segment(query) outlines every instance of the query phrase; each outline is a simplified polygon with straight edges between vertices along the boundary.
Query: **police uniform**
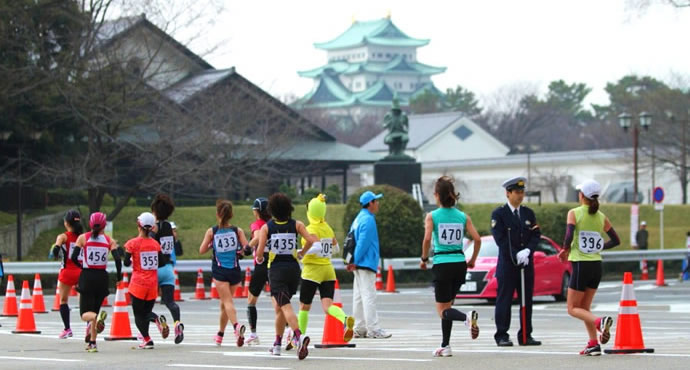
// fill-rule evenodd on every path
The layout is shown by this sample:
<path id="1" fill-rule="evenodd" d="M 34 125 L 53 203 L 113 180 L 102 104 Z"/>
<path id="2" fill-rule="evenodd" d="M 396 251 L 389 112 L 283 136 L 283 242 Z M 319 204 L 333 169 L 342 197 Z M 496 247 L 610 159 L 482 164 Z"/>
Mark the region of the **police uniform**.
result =
<path id="1" fill-rule="evenodd" d="M 495 274 L 498 282 L 497 295 L 495 307 L 495 321 L 497 329 L 494 337 L 498 346 L 512 346 L 508 333 L 511 317 L 511 307 L 514 294 L 517 290 L 518 301 L 521 301 L 521 269 L 524 268 L 525 288 L 525 306 L 526 312 L 525 327 L 522 327 L 521 311 L 520 314 L 520 322 L 521 328 L 518 332 L 518 344 L 523 345 L 537 345 L 542 344 L 531 337 L 532 327 L 531 319 L 532 313 L 532 302 L 534 282 L 534 272 L 533 253 L 540 239 L 540 232 L 534 212 L 528 207 L 521 205 L 514 209 L 507 203 L 492 211 L 491 226 L 492 234 L 499 250 L 498 261 Z M 503 182 L 503 186 L 507 191 L 524 189 L 526 180 L 524 177 L 516 177 Z M 525 249 L 529 250 L 528 265 L 523 267 L 518 264 L 518 253 Z M 523 343 L 522 331 L 526 329 L 527 341 Z"/>

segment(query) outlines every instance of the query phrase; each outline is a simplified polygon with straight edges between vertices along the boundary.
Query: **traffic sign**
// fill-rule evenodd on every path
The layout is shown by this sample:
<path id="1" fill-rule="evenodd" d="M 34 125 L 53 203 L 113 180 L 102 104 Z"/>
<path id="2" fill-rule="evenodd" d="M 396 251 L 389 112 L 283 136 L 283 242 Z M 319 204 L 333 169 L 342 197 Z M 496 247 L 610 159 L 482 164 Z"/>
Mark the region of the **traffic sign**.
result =
<path id="1" fill-rule="evenodd" d="M 655 187 L 653 193 L 653 197 L 655 202 L 658 203 L 662 203 L 664 198 L 664 191 L 662 187 Z"/>

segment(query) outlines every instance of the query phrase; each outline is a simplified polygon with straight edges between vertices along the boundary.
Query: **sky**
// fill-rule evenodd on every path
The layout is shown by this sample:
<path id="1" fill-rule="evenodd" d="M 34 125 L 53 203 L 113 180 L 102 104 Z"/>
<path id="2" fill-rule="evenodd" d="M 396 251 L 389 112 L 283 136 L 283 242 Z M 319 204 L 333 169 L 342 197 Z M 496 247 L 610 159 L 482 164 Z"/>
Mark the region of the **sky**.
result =
<path id="1" fill-rule="evenodd" d="M 607 104 L 605 85 L 628 74 L 649 75 L 668 82 L 679 76 L 690 76 L 690 49 L 686 38 L 690 31 L 690 8 L 677 9 L 667 5 L 650 6 L 644 13 L 631 9 L 626 0 L 525 0 L 389 1 L 367 0 L 331 1 L 327 0 L 263 1 L 234 0 L 225 2 L 225 9 L 215 17 L 215 25 L 206 29 L 203 38 L 190 45 L 197 52 L 216 45 L 215 51 L 203 57 L 217 68 L 235 67 L 238 72 L 273 95 L 278 97 L 291 94 L 302 96 L 314 86 L 312 80 L 299 77 L 296 71 L 311 69 L 326 63 L 326 52 L 313 47 L 313 43 L 331 40 L 346 30 L 354 20 L 369 20 L 385 17 L 390 12 L 393 22 L 410 37 L 431 39 L 429 45 L 418 49 L 418 60 L 424 64 L 448 67 L 445 73 L 433 77 L 436 86 L 442 90 L 460 85 L 474 92 L 485 104 L 500 91 L 513 86 L 532 86 L 544 94 L 550 81 L 563 78 L 567 83 L 584 82 L 593 89 L 586 103 Z"/>

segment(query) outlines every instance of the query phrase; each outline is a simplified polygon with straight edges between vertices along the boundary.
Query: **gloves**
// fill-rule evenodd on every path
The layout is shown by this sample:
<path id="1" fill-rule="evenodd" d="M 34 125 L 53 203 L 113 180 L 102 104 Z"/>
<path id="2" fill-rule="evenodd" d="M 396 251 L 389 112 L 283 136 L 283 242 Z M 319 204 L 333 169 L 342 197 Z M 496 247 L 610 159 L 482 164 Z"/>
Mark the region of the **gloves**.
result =
<path id="1" fill-rule="evenodd" d="M 313 255 L 320 254 L 322 251 L 322 246 L 320 241 L 316 241 L 318 242 L 314 242 L 306 254 L 315 254 Z"/>
<path id="2" fill-rule="evenodd" d="M 518 252 L 516 256 L 518 264 L 523 266 L 527 266 L 529 263 L 530 249 L 526 248 Z"/>
<path id="3" fill-rule="evenodd" d="M 243 252 L 244 256 L 248 256 L 252 255 L 253 250 L 252 250 L 251 246 L 247 245 L 246 245 L 243 250 Z"/>

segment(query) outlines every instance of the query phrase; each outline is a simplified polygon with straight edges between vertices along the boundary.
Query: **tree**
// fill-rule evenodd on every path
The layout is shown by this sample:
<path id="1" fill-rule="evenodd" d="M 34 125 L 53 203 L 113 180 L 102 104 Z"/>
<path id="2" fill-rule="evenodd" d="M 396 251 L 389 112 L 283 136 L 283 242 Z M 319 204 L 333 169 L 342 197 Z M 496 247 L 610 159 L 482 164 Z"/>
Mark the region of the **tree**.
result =
<path id="1" fill-rule="evenodd" d="M 420 114 L 433 113 L 441 111 L 443 106 L 442 97 L 438 94 L 431 90 L 427 89 L 420 94 L 410 99 L 409 104 L 409 108 L 412 114 Z"/>
<path id="2" fill-rule="evenodd" d="M 466 89 L 459 85 L 455 89 L 449 88 L 446 90 L 443 107 L 445 111 L 465 112 L 468 116 L 474 116 L 480 114 L 482 110 L 476 97 L 472 91 Z"/>

